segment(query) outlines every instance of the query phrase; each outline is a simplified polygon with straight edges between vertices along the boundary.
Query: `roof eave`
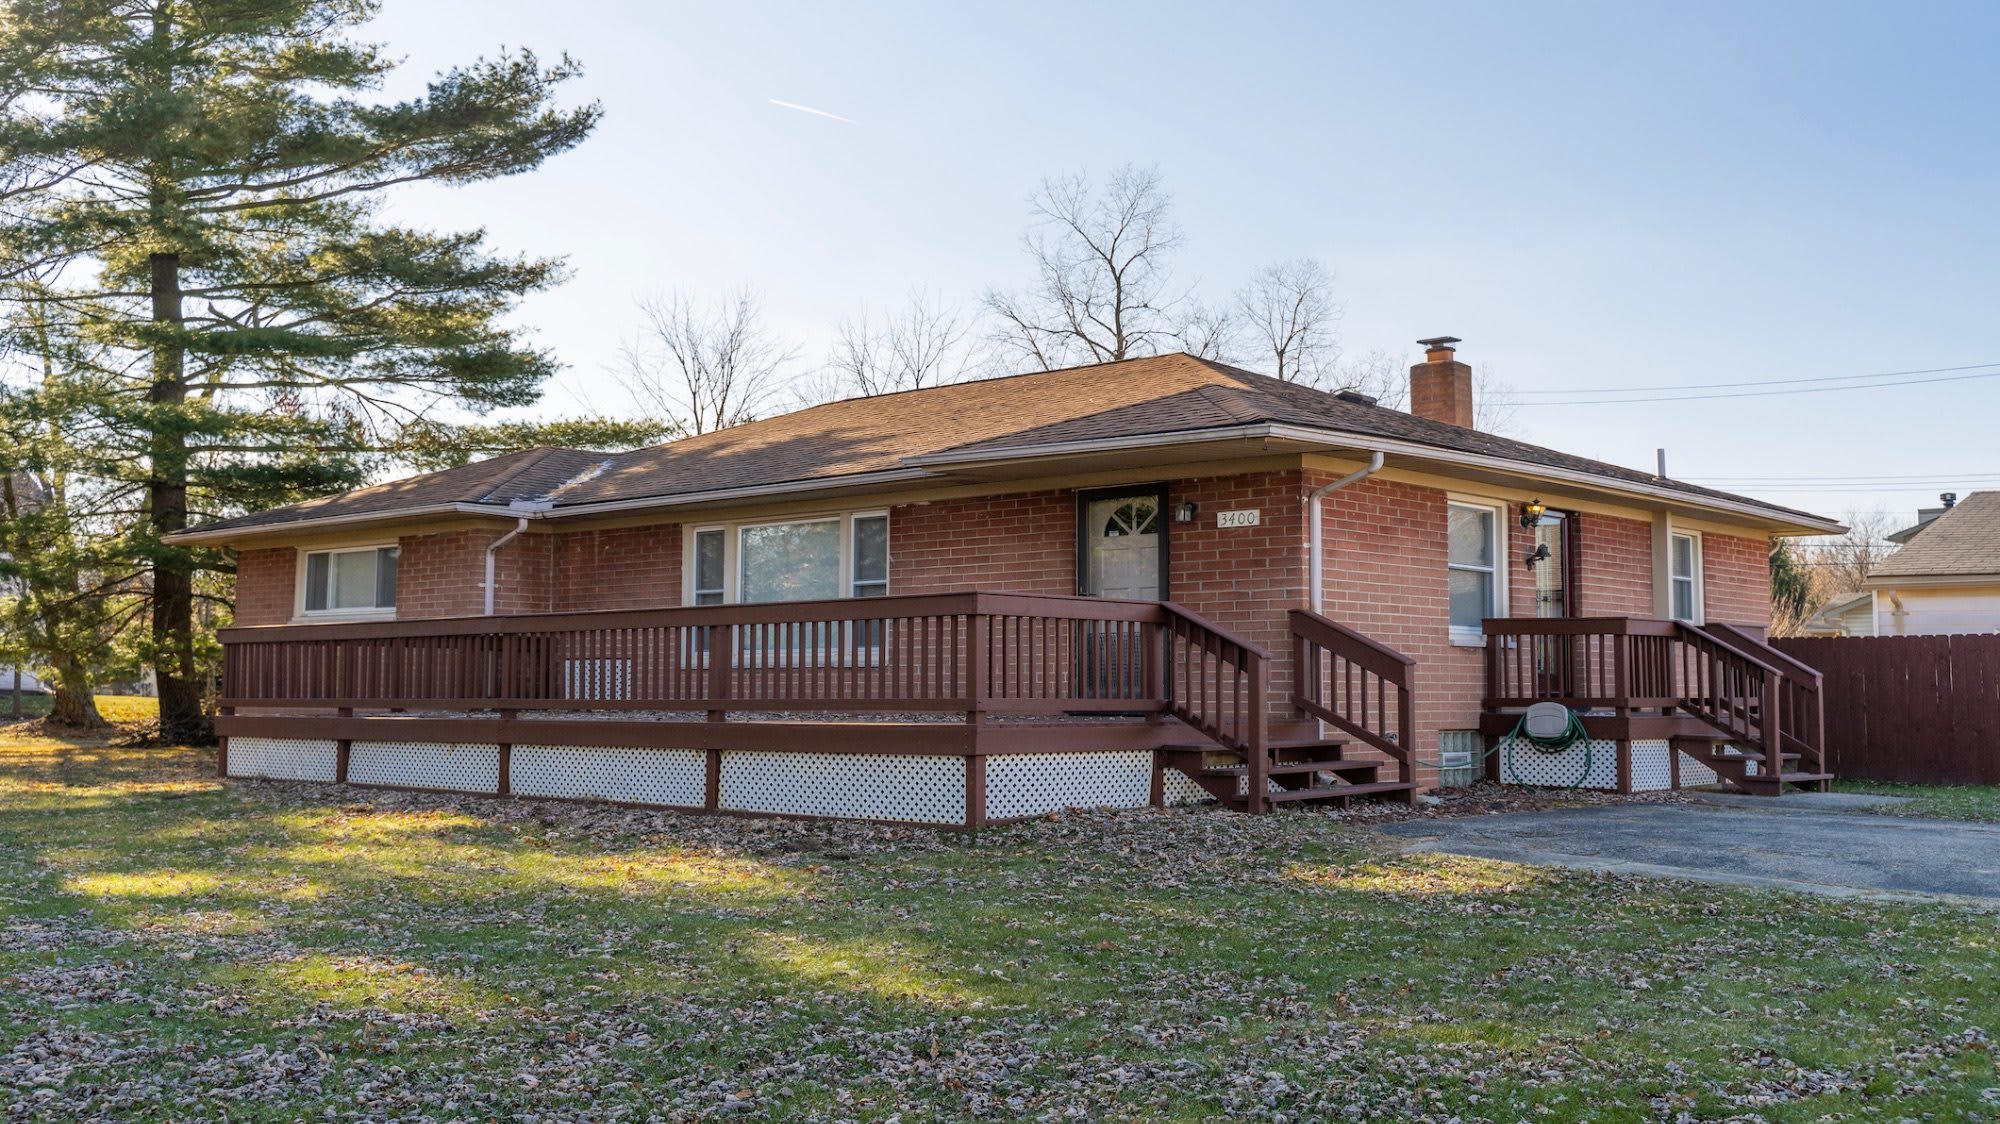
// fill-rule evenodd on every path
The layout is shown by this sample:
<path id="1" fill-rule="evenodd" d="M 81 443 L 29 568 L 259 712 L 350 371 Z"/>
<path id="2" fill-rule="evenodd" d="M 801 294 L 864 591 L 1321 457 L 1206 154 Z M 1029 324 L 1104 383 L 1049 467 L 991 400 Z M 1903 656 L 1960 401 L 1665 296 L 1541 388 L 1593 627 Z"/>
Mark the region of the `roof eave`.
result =
<path id="1" fill-rule="evenodd" d="M 445 515 L 470 515 L 514 519 L 525 516 L 536 517 L 532 511 L 502 505 L 453 502 L 379 512 L 355 513 L 248 526 L 196 528 L 163 536 L 163 541 L 176 545 L 226 545 L 253 539 L 316 532 L 322 530 L 392 523 L 417 518 Z"/>
<path id="2" fill-rule="evenodd" d="M 1839 534 L 1847 529 L 1838 522 L 1772 508 L 1759 503 L 1704 496 L 1665 486 L 1653 486 L 1595 474 L 1483 454 L 1464 452 L 1413 441 L 1280 423 L 1258 424 L 1054 443 L 1009 450 L 994 448 L 940 453 L 906 459 L 909 464 L 941 468 L 963 468 L 1032 459 L 1044 459 L 1155 446 L 1165 447 L 1248 438 L 1289 442 L 1326 448 L 1395 454 L 1457 466 L 1485 468 L 1511 474 L 1567 483 L 1753 519 L 1782 528 L 1784 533 L 1804 535 Z"/>

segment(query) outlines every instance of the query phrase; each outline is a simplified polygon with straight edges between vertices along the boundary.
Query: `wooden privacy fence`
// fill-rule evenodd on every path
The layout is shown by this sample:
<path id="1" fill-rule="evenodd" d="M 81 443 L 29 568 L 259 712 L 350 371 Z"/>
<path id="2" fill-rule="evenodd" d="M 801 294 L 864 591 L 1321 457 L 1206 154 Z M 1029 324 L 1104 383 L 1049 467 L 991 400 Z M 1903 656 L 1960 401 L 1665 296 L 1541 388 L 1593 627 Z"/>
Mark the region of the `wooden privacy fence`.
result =
<path id="1" fill-rule="evenodd" d="M 2000 784 L 2000 634 L 1938 636 L 1790 638 L 1772 641 L 1779 650 L 1822 672 L 1827 740 L 1836 771 L 1844 778 L 1923 784 Z"/>

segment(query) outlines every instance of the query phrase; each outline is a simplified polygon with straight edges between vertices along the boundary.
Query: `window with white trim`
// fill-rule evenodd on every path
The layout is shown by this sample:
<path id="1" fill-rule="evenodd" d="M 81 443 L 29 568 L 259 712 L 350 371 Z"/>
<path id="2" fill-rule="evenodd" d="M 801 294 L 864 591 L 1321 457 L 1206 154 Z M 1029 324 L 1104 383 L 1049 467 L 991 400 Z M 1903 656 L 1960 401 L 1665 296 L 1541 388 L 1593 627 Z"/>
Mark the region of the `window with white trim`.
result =
<path id="1" fill-rule="evenodd" d="M 1701 623 L 1702 602 L 1701 591 L 1701 541 L 1698 535 L 1683 533 L 1675 533 L 1670 536 L 1670 598 L 1671 614 L 1674 619 L 1690 623 Z"/>
<path id="2" fill-rule="evenodd" d="M 1449 623 L 1453 638 L 1470 640 L 1482 635 L 1484 619 L 1501 615 L 1500 525 L 1501 508 L 1452 501 L 1448 506 Z"/>
<path id="3" fill-rule="evenodd" d="M 886 596 L 889 591 L 889 536 L 887 512 L 873 511 L 766 522 L 717 525 L 693 528 L 687 540 L 686 603 L 697 605 L 770 603 L 804 600 Z"/>
<path id="4" fill-rule="evenodd" d="M 392 611 L 396 604 L 397 578 L 400 550 L 395 546 L 372 547 L 309 552 L 304 557 L 303 610 L 306 614 Z"/>

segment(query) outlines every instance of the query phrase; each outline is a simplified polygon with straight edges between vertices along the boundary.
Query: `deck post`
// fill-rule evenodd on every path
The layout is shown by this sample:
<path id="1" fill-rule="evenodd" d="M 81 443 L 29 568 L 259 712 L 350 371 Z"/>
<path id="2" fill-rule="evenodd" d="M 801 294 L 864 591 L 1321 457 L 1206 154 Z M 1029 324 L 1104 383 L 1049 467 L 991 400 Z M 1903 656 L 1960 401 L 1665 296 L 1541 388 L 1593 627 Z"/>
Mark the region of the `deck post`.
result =
<path id="1" fill-rule="evenodd" d="M 983 723 L 989 703 L 990 619 L 983 606 L 976 606 L 968 621 L 966 722 L 975 728 L 973 735 L 977 739 L 976 727 Z"/>
<path id="2" fill-rule="evenodd" d="M 965 826 L 969 828 L 983 827 L 986 823 L 986 757 L 975 748 L 965 757 L 966 775 L 966 797 Z"/>
<path id="3" fill-rule="evenodd" d="M 1761 731 L 1765 746 L 1765 769 L 1778 787 L 1782 789 L 1785 770 L 1783 762 L 1782 723 L 1779 708 L 1781 675 L 1767 672 L 1762 676 L 1761 691 Z"/>
<path id="4" fill-rule="evenodd" d="M 228 736 L 218 737 L 218 747 L 216 773 L 217 778 L 228 778 Z M 234 714 L 234 707 L 221 707 L 218 711 L 218 715 L 227 717 Z"/>
<path id="5" fill-rule="evenodd" d="M 712 722 L 721 722 L 727 719 L 727 708 L 720 705 L 729 697 L 731 690 L 731 659 L 729 651 L 721 641 L 732 628 L 724 624 L 706 626 L 704 637 L 704 657 L 707 663 L 707 691 L 711 708 L 707 712 L 707 719 Z"/>
<path id="6" fill-rule="evenodd" d="M 1267 730 L 1267 714 L 1269 706 L 1269 671 L 1267 661 L 1255 653 L 1244 652 L 1249 668 L 1251 704 L 1247 709 L 1246 754 L 1246 812 L 1261 813 L 1270 810 L 1268 783 L 1270 760 Z"/>

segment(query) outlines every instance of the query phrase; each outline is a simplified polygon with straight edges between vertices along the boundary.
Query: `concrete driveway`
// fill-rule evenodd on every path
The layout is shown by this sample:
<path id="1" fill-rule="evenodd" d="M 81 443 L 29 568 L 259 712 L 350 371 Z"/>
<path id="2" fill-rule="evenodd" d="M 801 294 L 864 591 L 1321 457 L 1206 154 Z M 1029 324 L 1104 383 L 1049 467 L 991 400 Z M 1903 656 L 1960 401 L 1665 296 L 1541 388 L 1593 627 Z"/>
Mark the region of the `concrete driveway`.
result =
<path id="1" fill-rule="evenodd" d="M 1382 826 L 1383 833 L 1405 839 L 1411 848 L 1511 861 L 1824 893 L 1918 900 L 1957 900 L 2000 906 L 2000 826 L 1855 813 L 1788 796 L 1775 801 L 1755 797 L 1693 805 L 1636 805 L 1409 821 Z"/>

